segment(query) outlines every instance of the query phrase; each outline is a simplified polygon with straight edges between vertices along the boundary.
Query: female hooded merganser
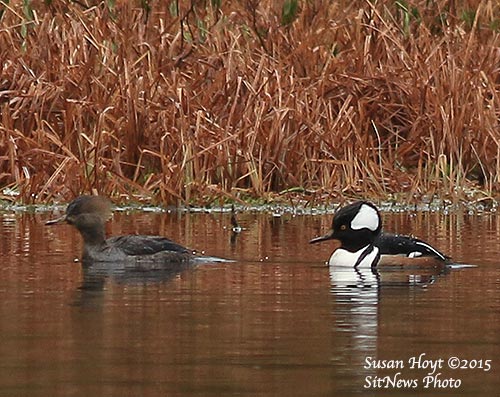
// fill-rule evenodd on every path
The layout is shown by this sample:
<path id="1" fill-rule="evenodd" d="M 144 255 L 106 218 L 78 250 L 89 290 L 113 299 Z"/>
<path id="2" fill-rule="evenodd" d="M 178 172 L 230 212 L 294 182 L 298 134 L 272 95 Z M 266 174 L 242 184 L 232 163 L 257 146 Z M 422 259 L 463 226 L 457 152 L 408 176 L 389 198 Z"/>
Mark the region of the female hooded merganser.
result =
<path id="1" fill-rule="evenodd" d="M 76 197 L 67 207 L 66 214 L 59 218 L 46 222 L 46 226 L 65 222 L 77 228 L 84 241 L 82 260 L 84 263 L 105 262 L 115 262 L 126 263 L 126 267 L 130 267 L 147 270 L 164 269 L 175 263 L 185 262 L 198 257 L 190 250 L 164 237 L 159 236 L 131 235 L 115 237 L 106 239 L 104 225 L 111 214 L 111 203 L 107 198 L 100 196 L 83 196 Z"/>
<path id="2" fill-rule="evenodd" d="M 423 241 L 410 236 L 382 233 L 382 223 L 378 209 L 371 203 L 364 201 L 359 201 L 340 209 L 335 213 L 332 224 L 332 228 L 326 235 L 312 239 L 310 244 L 332 239 L 340 240 L 341 246 L 335 250 L 329 260 L 329 266 L 369 267 L 374 268 L 378 266 L 430 266 L 435 267 L 444 266 L 450 263 L 450 258 Z"/>

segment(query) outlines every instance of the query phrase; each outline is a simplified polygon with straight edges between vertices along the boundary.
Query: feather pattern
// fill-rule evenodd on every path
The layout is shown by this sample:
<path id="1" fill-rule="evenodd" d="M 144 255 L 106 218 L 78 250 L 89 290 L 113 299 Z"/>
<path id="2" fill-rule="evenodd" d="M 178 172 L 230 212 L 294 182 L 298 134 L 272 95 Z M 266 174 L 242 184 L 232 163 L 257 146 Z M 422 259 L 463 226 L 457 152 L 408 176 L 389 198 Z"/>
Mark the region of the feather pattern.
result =
<path id="1" fill-rule="evenodd" d="M 428 244 L 416 237 L 382 232 L 376 239 L 374 244 L 379 247 L 381 255 L 404 255 L 408 257 L 429 256 L 433 256 L 445 261 L 449 260 L 450 257 L 442 253 Z"/>
<path id="2" fill-rule="evenodd" d="M 187 254 L 191 252 L 188 249 L 164 237 L 160 236 L 130 235 L 126 235 L 124 236 L 112 237 L 106 240 L 107 244 L 121 250 L 127 255 L 135 256 L 142 255 L 151 255 L 163 251 L 167 251 Z"/>

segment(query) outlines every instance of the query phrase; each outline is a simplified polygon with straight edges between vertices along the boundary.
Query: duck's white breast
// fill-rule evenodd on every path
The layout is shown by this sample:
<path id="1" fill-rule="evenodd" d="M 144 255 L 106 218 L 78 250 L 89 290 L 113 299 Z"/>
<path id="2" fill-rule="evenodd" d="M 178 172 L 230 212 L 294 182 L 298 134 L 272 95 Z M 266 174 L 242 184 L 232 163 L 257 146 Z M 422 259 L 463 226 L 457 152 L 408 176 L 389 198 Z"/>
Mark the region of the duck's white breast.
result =
<path id="1" fill-rule="evenodd" d="M 343 266 L 354 267 L 360 258 L 369 247 L 370 246 L 366 246 L 355 252 L 351 252 L 344 249 L 340 248 L 334 251 L 329 260 L 329 266 Z M 370 252 L 359 262 L 358 267 L 367 267 L 371 268 L 375 261 L 376 261 L 379 254 L 379 250 L 377 247 L 373 247 L 372 251 Z"/>

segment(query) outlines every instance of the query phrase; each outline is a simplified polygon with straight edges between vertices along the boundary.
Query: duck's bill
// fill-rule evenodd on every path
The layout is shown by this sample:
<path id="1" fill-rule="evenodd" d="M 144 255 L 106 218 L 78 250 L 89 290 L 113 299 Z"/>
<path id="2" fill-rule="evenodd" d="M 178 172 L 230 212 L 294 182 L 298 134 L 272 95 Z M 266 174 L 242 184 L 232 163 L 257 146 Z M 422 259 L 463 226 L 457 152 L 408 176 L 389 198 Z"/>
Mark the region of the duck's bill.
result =
<path id="1" fill-rule="evenodd" d="M 317 237 L 309 241 L 310 244 L 318 243 L 324 241 L 330 240 L 335 238 L 333 230 L 330 230 L 328 233 L 323 236 Z"/>
<path id="2" fill-rule="evenodd" d="M 63 223 L 66 221 L 66 215 L 64 215 L 56 219 L 50 220 L 45 223 L 45 225 L 51 225 Z"/>

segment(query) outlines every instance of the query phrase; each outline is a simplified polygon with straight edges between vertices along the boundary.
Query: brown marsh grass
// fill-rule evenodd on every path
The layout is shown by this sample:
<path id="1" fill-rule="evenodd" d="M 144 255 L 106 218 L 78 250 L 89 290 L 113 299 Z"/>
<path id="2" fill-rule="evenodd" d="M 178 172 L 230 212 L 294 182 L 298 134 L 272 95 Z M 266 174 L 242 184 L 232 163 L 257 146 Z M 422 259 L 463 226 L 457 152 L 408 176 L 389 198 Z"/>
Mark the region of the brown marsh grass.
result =
<path id="1" fill-rule="evenodd" d="M 94 191 L 121 199 L 137 199 L 174 204 L 206 204 L 218 199 L 224 201 L 288 199 L 299 196 L 316 203 L 355 196 L 389 198 L 410 202 L 435 197 L 457 200 L 480 200 L 497 194 L 500 186 L 500 36 L 500 7 L 496 0 L 336 1 L 250 0 L 242 1 L 119 1 L 115 2 L 77 1 L 18 2 L 0 2 L 0 198 L 12 190 L 20 194 L 13 199 L 29 203 L 68 199 L 80 193 Z"/>

